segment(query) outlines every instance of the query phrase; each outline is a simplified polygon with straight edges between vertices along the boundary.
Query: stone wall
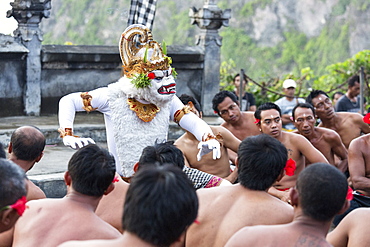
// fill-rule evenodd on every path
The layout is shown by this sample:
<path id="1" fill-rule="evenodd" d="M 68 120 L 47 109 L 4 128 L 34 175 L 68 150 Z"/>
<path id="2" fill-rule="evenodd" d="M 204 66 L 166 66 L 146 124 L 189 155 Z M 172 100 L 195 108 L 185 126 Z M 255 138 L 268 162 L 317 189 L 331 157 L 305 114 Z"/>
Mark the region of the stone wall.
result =
<path id="1" fill-rule="evenodd" d="M 41 52 L 41 115 L 57 113 L 59 99 L 64 95 L 73 92 L 86 91 L 105 86 L 119 79 L 121 75 L 121 62 L 117 46 L 74 46 L 52 45 L 43 45 Z M 11 36 L 2 35 L 0 38 L 3 44 L 13 42 L 12 46 L 2 50 L 0 48 L 0 87 L 5 90 L 0 90 L 0 105 L 10 107 L 0 107 L 0 117 L 23 115 L 23 94 L 25 82 L 25 57 L 27 54 L 27 49 L 13 41 Z M 184 93 L 194 96 L 199 100 L 201 96 L 201 87 L 204 64 L 204 52 L 201 47 L 177 46 L 168 46 L 168 54 L 173 60 L 172 66 L 176 68 L 178 75 L 176 80 L 177 84 L 177 95 Z"/>

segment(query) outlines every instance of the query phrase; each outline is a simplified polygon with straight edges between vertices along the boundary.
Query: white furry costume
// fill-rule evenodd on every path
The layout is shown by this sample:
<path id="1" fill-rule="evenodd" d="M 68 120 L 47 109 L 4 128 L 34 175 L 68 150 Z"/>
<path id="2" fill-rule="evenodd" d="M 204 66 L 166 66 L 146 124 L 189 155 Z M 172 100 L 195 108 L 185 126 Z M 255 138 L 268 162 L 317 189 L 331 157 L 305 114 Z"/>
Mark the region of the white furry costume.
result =
<path id="1" fill-rule="evenodd" d="M 138 161 L 143 149 L 147 146 L 154 145 L 156 140 L 161 141 L 166 140 L 169 127 L 169 119 L 174 120 L 174 115 L 182 110 L 185 107 L 175 94 L 175 82 L 171 74 L 171 67 L 160 70 L 152 70 L 152 74 L 160 74 L 163 76 L 151 79 L 149 85 L 144 87 L 139 88 L 133 83 L 133 79 L 126 76 L 122 77 L 120 80 L 105 87 L 96 89 L 87 93 L 90 98 L 89 105 L 90 109 L 103 112 L 106 126 L 108 149 L 115 156 L 117 172 L 125 177 L 129 177 L 133 175 L 133 166 Z M 69 133 L 62 133 L 63 141 L 66 145 L 74 147 L 77 142 L 80 146 L 88 144 L 89 139 L 74 137 L 72 133 L 74 116 L 76 111 L 82 111 L 86 110 L 86 103 L 81 98 L 81 93 L 73 93 L 63 97 L 59 103 L 59 117 L 60 129 L 64 130 L 71 129 Z M 183 115 L 179 122 L 180 126 L 190 132 L 201 142 L 203 137 L 213 133 L 208 125 L 194 114 L 190 112 Z M 154 104 L 159 110 L 154 117 L 147 121 L 139 118 L 134 109 L 135 104 L 128 103 L 127 99 L 132 99 L 146 105 Z M 150 61 L 155 65 L 164 59 L 160 60 Z M 133 30 L 137 27 L 144 29 L 141 25 L 133 25 Z M 129 60 L 125 52 L 121 57 Z M 212 149 L 216 148 L 207 144 L 206 147 Z M 144 57 L 142 50 L 138 54 Z M 151 54 L 157 54 L 159 52 L 155 50 Z M 135 61 L 142 58 L 135 57 Z"/>

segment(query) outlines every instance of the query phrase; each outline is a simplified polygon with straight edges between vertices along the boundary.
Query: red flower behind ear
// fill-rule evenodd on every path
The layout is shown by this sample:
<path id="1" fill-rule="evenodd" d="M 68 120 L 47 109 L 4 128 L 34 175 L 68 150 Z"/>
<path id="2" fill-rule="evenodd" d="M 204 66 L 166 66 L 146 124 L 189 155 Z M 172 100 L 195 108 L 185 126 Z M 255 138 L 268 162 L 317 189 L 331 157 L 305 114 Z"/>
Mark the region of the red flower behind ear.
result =
<path id="1" fill-rule="evenodd" d="M 112 182 L 113 183 L 119 182 L 119 180 L 117 176 L 115 176 Z"/>
<path id="2" fill-rule="evenodd" d="M 218 114 L 218 112 L 216 111 L 213 112 L 216 114 Z"/>
<path id="3" fill-rule="evenodd" d="M 256 119 L 254 123 L 256 124 L 260 123 L 260 119 Z"/>
<path id="4" fill-rule="evenodd" d="M 10 207 L 16 210 L 19 216 L 23 216 L 22 215 L 24 212 L 26 208 L 26 203 L 27 201 L 25 196 L 24 196 L 19 199 L 13 204 Z"/>
<path id="5" fill-rule="evenodd" d="M 296 169 L 296 162 L 292 159 L 291 158 L 287 160 L 286 165 L 284 169 L 287 176 L 293 176 Z"/>
<path id="6" fill-rule="evenodd" d="M 363 117 L 363 121 L 368 124 L 370 124 L 370 113 L 368 113 Z"/>
<path id="7" fill-rule="evenodd" d="M 151 73 L 149 73 L 147 74 L 148 78 L 152 80 L 153 78 L 154 80 L 156 76 L 155 75 L 152 71 Z"/>
<path id="8" fill-rule="evenodd" d="M 347 194 L 346 199 L 350 201 L 353 199 L 353 192 L 352 188 L 348 186 Z"/>

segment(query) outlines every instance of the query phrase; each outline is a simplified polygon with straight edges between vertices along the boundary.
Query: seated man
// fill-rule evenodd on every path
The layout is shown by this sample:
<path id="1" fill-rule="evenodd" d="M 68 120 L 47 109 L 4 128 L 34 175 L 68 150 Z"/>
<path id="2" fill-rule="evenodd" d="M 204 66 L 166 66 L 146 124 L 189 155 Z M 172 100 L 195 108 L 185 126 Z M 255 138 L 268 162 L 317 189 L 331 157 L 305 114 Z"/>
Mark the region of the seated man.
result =
<path id="1" fill-rule="evenodd" d="M 122 224 L 125 231 L 119 239 L 111 240 L 72 241 L 61 245 L 61 247 L 76 246 L 108 246 L 112 247 L 119 246 L 180 246 L 184 240 L 185 231 L 190 224 L 196 219 L 198 207 L 198 199 L 190 181 L 182 171 L 172 165 L 157 166 L 153 164 L 141 170 L 133 178 L 127 193 L 124 208 L 124 213 L 125 217 L 122 218 Z"/>
<path id="2" fill-rule="evenodd" d="M 331 225 L 331 221 L 336 214 L 345 211 L 349 204 L 348 200 L 346 200 L 348 185 L 346 178 L 341 172 L 332 166 L 322 163 L 318 163 L 311 165 L 301 172 L 298 178 L 296 187 L 290 191 L 292 203 L 294 210 L 294 221 L 288 224 L 269 226 L 256 226 L 246 227 L 237 232 L 226 244 L 227 247 L 248 246 L 272 246 L 276 247 L 295 246 L 331 246 L 325 239 Z"/>
<path id="3" fill-rule="evenodd" d="M 43 156 L 43 152 L 45 147 L 46 141 L 44 136 L 42 132 L 37 127 L 31 126 L 23 126 L 18 128 L 12 133 L 8 149 L 9 154 L 8 158 L 24 170 L 24 172 L 28 172 L 30 170 L 40 161 Z M 31 181 L 27 179 L 27 201 L 41 199 L 46 197 L 45 193 L 37 186 Z M 13 239 L 13 233 L 14 229 L 10 229 L 9 231 L 0 234 L 0 247 L 11 247 Z"/>
<path id="4" fill-rule="evenodd" d="M 338 225 L 345 215 L 346 215 L 351 211 L 357 208 L 362 207 L 370 207 L 370 155 L 369 151 L 370 145 L 370 134 L 366 134 L 355 139 L 351 142 L 348 150 L 349 154 L 349 160 L 348 165 L 350 176 L 350 180 L 354 189 L 354 198 L 351 202 L 350 208 L 346 212 L 341 215 L 336 216 L 333 222 L 336 225 Z"/>
<path id="5" fill-rule="evenodd" d="M 0 219 L 0 233 L 8 230 L 12 228 L 18 219 L 23 213 L 26 207 L 25 205 L 26 201 L 27 186 L 26 183 L 26 176 L 23 170 L 12 162 L 7 160 L 3 158 L 0 158 Z"/>
<path id="6" fill-rule="evenodd" d="M 315 111 L 312 105 L 307 103 L 300 103 L 294 107 L 292 111 L 293 120 L 294 124 L 297 130 L 292 133 L 299 133 L 312 143 L 311 144 L 323 154 L 330 164 L 335 166 L 344 173 L 348 171 L 348 161 L 347 157 L 348 155 L 347 150 L 341 140 L 340 136 L 334 131 L 330 129 L 315 126 L 316 120 L 315 115 Z M 336 163 L 334 154 L 340 160 Z"/>
<path id="7" fill-rule="evenodd" d="M 68 164 L 68 170 L 65 174 L 64 178 L 67 186 L 67 194 L 64 198 L 58 199 L 41 199 L 28 202 L 28 209 L 15 227 L 13 247 L 20 246 L 24 247 L 31 246 L 57 246 L 62 243 L 69 240 L 108 239 L 113 239 L 119 237 L 121 233 L 96 215 L 95 210 L 102 196 L 113 190 L 114 186 L 112 182 L 115 174 L 115 164 L 114 157 L 105 150 L 93 144 L 91 144 L 80 149 L 72 156 Z"/>
<path id="8" fill-rule="evenodd" d="M 235 94 L 229 91 L 221 91 L 216 94 L 212 100 L 212 105 L 214 112 L 220 116 L 225 122 L 220 125 L 229 130 L 234 136 L 240 140 L 244 140 L 246 137 L 260 134 L 259 130 L 254 123 L 255 119 L 254 120 L 253 112 L 245 112 L 241 111 L 239 106 L 239 102 Z M 229 153 L 229 157 L 234 163 L 236 158 L 236 153 L 228 149 Z"/>
<path id="9" fill-rule="evenodd" d="M 186 246 L 224 246 L 228 239 L 238 230 L 245 226 L 264 224 L 281 224 L 290 222 L 293 218 L 293 208 L 288 204 L 268 194 L 267 191 L 275 181 L 280 179 L 284 174 L 284 170 L 288 155 L 287 150 L 279 141 L 267 135 L 259 135 L 246 138 L 241 143 L 238 150 L 238 158 L 236 164 L 238 167 L 238 178 L 240 183 L 229 186 L 225 186 L 207 189 L 201 189 L 197 191 L 199 202 L 199 211 L 198 222 L 191 225 L 188 230 L 186 236 Z"/>
<path id="10" fill-rule="evenodd" d="M 327 237 L 327 241 L 331 244 L 336 247 L 351 247 L 366 246 L 370 246 L 370 236 L 368 232 L 370 220 L 370 208 L 357 208 L 344 217 L 343 219 L 335 229 L 329 233 Z"/>
<path id="11" fill-rule="evenodd" d="M 220 149 L 221 151 L 221 155 L 220 159 L 214 160 L 211 154 L 205 154 L 200 161 L 195 157 L 198 152 L 198 148 L 199 142 L 193 134 L 188 131 L 176 140 L 174 144 L 182 151 L 185 157 L 185 160 L 189 167 L 194 168 L 213 175 L 226 179 L 232 183 L 236 182 L 237 176 L 237 171 L 232 172 L 230 169 L 230 165 L 229 158 L 227 151 L 228 148 L 236 153 L 240 142 L 240 140 L 235 137 L 230 131 L 225 128 L 221 126 L 210 126 L 213 133 L 218 139 L 222 144 Z M 199 103 L 191 96 L 184 94 L 179 97 L 183 104 L 189 107 L 192 112 L 201 118 L 202 114 L 201 108 Z"/>
<path id="12" fill-rule="evenodd" d="M 157 143 L 153 146 L 149 146 L 144 149 L 141 155 L 139 162 L 135 163 L 134 170 L 136 172 L 143 167 L 151 166 L 155 163 L 164 164 L 168 163 L 178 167 L 184 171 L 184 172 L 192 182 L 195 189 L 204 188 L 208 188 L 217 186 L 222 185 L 230 185 L 232 184 L 228 181 L 219 177 L 203 172 L 196 169 L 185 166 L 184 156 L 180 149 L 173 145 L 173 142 L 169 141 L 164 143 Z"/>
<path id="13" fill-rule="evenodd" d="M 255 113 L 256 122 L 261 132 L 267 134 L 281 142 L 288 150 L 288 159 L 291 159 L 296 165 L 295 173 L 291 176 L 284 176 L 281 180 L 276 182 L 269 190 L 269 193 L 277 197 L 286 202 L 289 202 L 289 188 L 294 187 L 299 174 L 305 167 L 305 163 L 310 164 L 319 162 L 328 163 L 324 155 L 317 150 L 307 139 L 302 136 L 288 132 L 282 131 L 281 112 L 279 106 L 268 101 L 267 103 L 260 105 L 257 109 Z"/>
<path id="14" fill-rule="evenodd" d="M 324 92 L 320 90 L 313 90 L 306 99 L 306 102 L 311 104 L 314 108 L 317 116 L 322 122 L 317 126 L 328 128 L 333 130 L 337 132 L 340 136 L 344 145 L 348 148 L 351 141 L 361 135 L 361 133 L 370 133 L 370 128 L 368 124 L 364 123 L 362 119 L 362 115 L 358 113 L 348 112 L 335 112 L 334 108 L 330 99 L 328 95 Z"/>

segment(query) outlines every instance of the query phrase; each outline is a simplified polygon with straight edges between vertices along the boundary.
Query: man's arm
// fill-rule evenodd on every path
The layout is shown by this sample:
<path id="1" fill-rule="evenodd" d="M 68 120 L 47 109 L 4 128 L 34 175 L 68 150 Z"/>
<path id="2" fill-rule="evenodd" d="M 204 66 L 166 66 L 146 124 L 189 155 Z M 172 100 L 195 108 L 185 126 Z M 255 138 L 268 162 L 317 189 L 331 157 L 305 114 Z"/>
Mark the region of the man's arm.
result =
<path id="1" fill-rule="evenodd" d="M 272 186 L 272 187 L 269 188 L 268 192 L 269 194 L 278 198 L 283 201 L 288 203 L 290 199 L 290 195 L 289 195 L 290 190 L 281 191 Z"/>
<path id="2" fill-rule="evenodd" d="M 355 210 L 351 212 L 345 217 L 343 219 L 336 228 L 327 235 L 326 240 L 332 245 L 336 247 L 346 247 L 348 243 L 349 236 L 349 232 L 352 227 L 351 224 L 353 216 L 352 218 L 353 213 L 357 210 Z"/>
<path id="3" fill-rule="evenodd" d="M 363 152 L 362 148 L 365 144 L 362 137 L 361 137 L 354 139 L 350 144 L 348 152 L 348 166 L 351 178 L 352 184 L 355 190 L 360 190 L 365 191 L 370 194 L 370 179 L 366 177 L 366 164 L 363 156 Z"/>
<path id="4" fill-rule="evenodd" d="M 339 164 L 337 166 L 338 169 L 343 172 L 346 172 L 348 168 L 348 153 L 346 148 L 342 142 L 340 137 L 339 134 L 334 131 L 332 131 L 330 141 L 331 145 L 332 143 L 332 148 L 334 155 L 341 159 L 340 160 Z"/>

